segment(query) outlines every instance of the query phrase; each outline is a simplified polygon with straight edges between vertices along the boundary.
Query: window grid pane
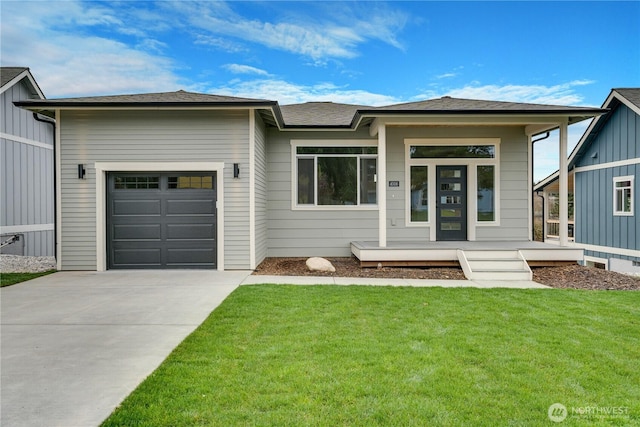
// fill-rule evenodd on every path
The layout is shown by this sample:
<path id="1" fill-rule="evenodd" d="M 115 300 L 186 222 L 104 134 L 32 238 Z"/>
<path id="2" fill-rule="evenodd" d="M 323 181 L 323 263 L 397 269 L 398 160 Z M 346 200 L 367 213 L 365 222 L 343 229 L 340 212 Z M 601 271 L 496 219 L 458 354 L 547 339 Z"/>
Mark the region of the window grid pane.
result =
<path id="1" fill-rule="evenodd" d="M 117 189 L 159 189 L 159 177 L 139 176 L 119 176 L 115 177 L 114 188 Z"/>
<path id="2" fill-rule="evenodd" d="M 427 222 L 429 218 L 428 211 L 428 166 L 411 166 L 410 173 L 410 178 L 411 184 L 410 188 L 411 198 L 411 222 Z"/>
<path id="3" fill-rule="evenodd" d="M 435 145 L 433 146 L 410 146 L 410 157 L 415 159 L 424 158 L 495 158 L 495 145 L 481 145 L 459 146 Z"/>
<path id="4" fill-rule="evenodd" d="M 315 204 L 315 185 L 314 162 L 314 158 L 300 158 L 298 161 L 298 190 L 297 203 L 303 205 L 311 205 Z"/>
<path id="5" fill-rule="evenodd" d="M 477 221 L 495 221 L 495 167 L 491 165 L 492 166 L 478 166 L 477 171 Z"/>
<path id="6" fill-rule="evenodd" d="M 296 204 L 303 206 L 347 206 L 370 205 L 377 203 L 377 147 L 296 147 L 296 187 Z"/>
<path id="7" fill-rule="evenodd" d="M 317 157 L 317 164 L 318 188 L 318 205 L 357 205 L 357 157 Z"/>
<path id="8" fill-rule="evenodd" d="M 168 189 L 213 189 L 213 176 L 169 176 L 168 179 Z"/>
<path id="9" fill-rule="evenodd" d="M 615 181 L 615 190 L 614 194 L 615 200 L 615 213 L 620 214 L 628 214 L 632 213 L 632 181 L 623 179 L 621 180 Z"/>
<path id="10" fill-rule="evenodd" d="M 360 204 L 377 204 L 377 184 L 376 179 L 377 169 L 377 162 L 375 158 L 360 158 Z"/>

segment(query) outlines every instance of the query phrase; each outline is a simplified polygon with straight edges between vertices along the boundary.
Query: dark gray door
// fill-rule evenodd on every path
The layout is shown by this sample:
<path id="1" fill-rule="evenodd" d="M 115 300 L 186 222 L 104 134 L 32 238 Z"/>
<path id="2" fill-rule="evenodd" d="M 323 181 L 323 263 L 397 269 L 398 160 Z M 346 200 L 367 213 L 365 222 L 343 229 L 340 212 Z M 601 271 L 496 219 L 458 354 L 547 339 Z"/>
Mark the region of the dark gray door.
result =
<path id="1" fill-rule="evenodd" d="M 154 269 L 205 268 L 215 269 L 217 265 L 216 240 L 216 172 L 202 173 L 187 172 L 161 173 L 110 173 L 108 177 L 107 206 L 107 260 L 109 269 L 129 269 L 150 268 Z"/>
<path id="2" fill-rule="evenodd" d="M 436 209 L 436 240 L 447 240 L 462 241 L 467 240 L 467 211 L 466 166 L 436 166 L 436 172 L 437 176 L 436 181 L 437 190 Z"/>

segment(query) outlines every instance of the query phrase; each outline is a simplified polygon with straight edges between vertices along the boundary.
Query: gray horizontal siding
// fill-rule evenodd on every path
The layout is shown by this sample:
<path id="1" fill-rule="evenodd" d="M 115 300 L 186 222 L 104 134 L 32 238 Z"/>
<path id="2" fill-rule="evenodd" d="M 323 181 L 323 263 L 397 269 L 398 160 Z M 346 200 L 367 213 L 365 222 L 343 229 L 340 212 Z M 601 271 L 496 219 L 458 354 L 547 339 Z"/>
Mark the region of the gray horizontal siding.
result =
<path id="1" fill-rule="evenodd" d="M 387 130 L 387 180 L 400 181 L 400 187 L 393 189 L 387 188 L 387 215 L 388 223 L 387 236 L 389 240 L 418 241 L 429 239 L 429 227 L 405 227 L 406 202 L 405 197 L 405 138 L 501 138 L 500 153 L 500 226 L 477 226 L 476 231 L 476 240 L 528 240 L 529 233 L 528 216 L 528 178 L 526 172 L 528 168 L 527 139 L 523 129 L 519 127 L 402 127 L 392 127 Z M 395 226 L 391 225 L 394 220 Z"/>
<path id="2" fill-rule="evenodd" d="M 63 111 L 60 125 L 61 141 L 61 163 L 62 233 L 61 252 L 63 269 L 92 270 L 96 269 L 95 171 L 91 166 L 96 162 L 150 162 L 154 161 L 181 162 L 225 162 L 224 180 L 225 222 L 225 269 L 249 269 L 249 203 L 248 198 L 249 178 L 246 168 L 248 164 L 248 111 L 223 112 L 219 111 L 143 111 L 130 112 L 98 111 Z M 77 179 L 77 166 L 80 162 L 87 165 L 87 175 L 85 180 Z M 241 174 L 239 179 L 233 179 L 233 163 L 240 163 Z"/>
<path id="3" fill-rule="evenodd" d="M 267 185 L 266 130 L 265 125 L 256 111 L 255 150 L 255 181 L 254 185 L 255 197 L 255 249 L 256 253 L 255 258 L 256 266 L 263 261 L 267 254 L 268 249 L 267 244 L 267 230 L 268 226 L 267 222 Z"/>
<path id="4" fill-rule="evenodd" d="M 43 230 L 51 227 L 54 222 L 53 153 L 53 126 L 35 120 L 32 113 L 15 107 L 12 102 L 27 99 L 31 97 L 23 82 L 19 82 L 0 94 L 0 132 L 6 134 L 8 138 L 0 138 L 0 157 L 2 164 L 0 170 L 0 227 L 25 226 L 42 227 L 43 231 L 37 231 L 24 233 L 24 255 L 33 256 L 54 256 L 53 230 Z M 20 139 L 25 139 L 50 146 L 51 149 L 25 143 Z"/>
<path id="5" fill-rule="evenodd" d="M 280 132 L 269 128 L 267 149 L 268 203 L 268 257 L 309 256 L 350 256 L 350 242 L 356 240 L 375 240 L 378 236 L 378 211 L 348 210 L 291 210 L 291 139 L 320 139 L 324 140 L 371 139 L 367 132 L 312 132 L 304 133 Z"/>
<path id="6" fill-rule="evenodd" d="M 269 200 L 268 204 L 269 218 L 268 240 L 269 244 L 269 256 L 349 256 L 349 242 L 356 240 L 378 240 L 378 214 L 376 210 L 291 210 L 291 139 L 302 139 L 371 139 L 366 133 L 355 134 L 341 133 L 314 134 L 304 133 L 282 133 L 272 130 L 269 135 L 268 156 Z M 405 197 L 405 138 L 501 138 L 501 225 L 497 227 L 477 227 L 477 240 L 527 240 L 529 231 L 528 220 L 527 140 L 523 128 L 509 127 L 432 128 L 428 127 L 388 127 L 387 132 L 387 181 L 400 181 L 400 188 L 387 188 L 387 240 L 418 241 L 429 240 L 429 227 L 405 227 L 406 202 Z"/>

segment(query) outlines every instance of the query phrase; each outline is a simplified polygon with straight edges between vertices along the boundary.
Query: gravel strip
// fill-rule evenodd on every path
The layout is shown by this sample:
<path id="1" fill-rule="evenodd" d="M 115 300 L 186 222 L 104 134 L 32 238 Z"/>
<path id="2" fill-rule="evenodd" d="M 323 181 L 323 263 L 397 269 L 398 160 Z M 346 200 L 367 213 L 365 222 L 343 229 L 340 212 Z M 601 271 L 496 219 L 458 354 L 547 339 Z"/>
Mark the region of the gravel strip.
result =
<path id="1" fill-rule="evenodd" d="M 56 269 L 56 262 L 54 257 L 38 257 L 9 255 L 0 255 L 0 272 L 5 273 L 31 273 L 42 272 Z"/>

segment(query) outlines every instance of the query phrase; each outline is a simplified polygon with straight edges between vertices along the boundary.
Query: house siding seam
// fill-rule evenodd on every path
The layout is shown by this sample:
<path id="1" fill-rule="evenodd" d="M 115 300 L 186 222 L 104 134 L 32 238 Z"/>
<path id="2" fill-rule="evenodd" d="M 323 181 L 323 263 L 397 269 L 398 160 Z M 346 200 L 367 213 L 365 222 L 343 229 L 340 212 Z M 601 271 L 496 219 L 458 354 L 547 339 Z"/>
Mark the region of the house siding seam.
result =
<path id="1" fill-rule="evenodd" d="M 229 166 L 224 169 L 224 195 L 219 194 L 218 199 L 224 197 L 225 208 L 224 217 L 224 233 L 225 237 L 224 258 L 225 269 L 249 269 L 249 204 L 247 195 L 249 190 L 248 176 L 244 179 L 233 179 L 233 163 L 248 164 L 248 146 L 249 132 L 248 115 L 246 111 L 138 111 L 134 114 L 124 111 L 61 111 L 59 127 L 60 131 L 61 171 L 60 177 L 61 205 L 61 268 L 65 270 L 96 270 L 96 231 L 95 162 L 223 162 Z M 81 163 L 86 165 L 86 179 L 82 180 L 77 178 L 77 165 Z"/>
<path id="2" fill-rule="evenodd" d="M 4 137 L 0 139 L 0 156 L 2 163 L 0 174 L 0 221 L 1 233 L 12 233 L 12 227 L 25 226 L 41 227 L 41 230 L 22 232 L 24 240 L 19 246 L 11 245 L 3 248 L 3 253 L 13 253 L 30 256 L 54 256 L 54 232 L 52 228 L 54 220 L 53 199 L 53 126 L 35 120 L 32 113 L 14 106 L 12 102 L 29 99 L 33 96 L 25 85 L 26 77 L 0 94 L 0 131 Z M 36 144 L 25 143 L 33 140 Z"/>

